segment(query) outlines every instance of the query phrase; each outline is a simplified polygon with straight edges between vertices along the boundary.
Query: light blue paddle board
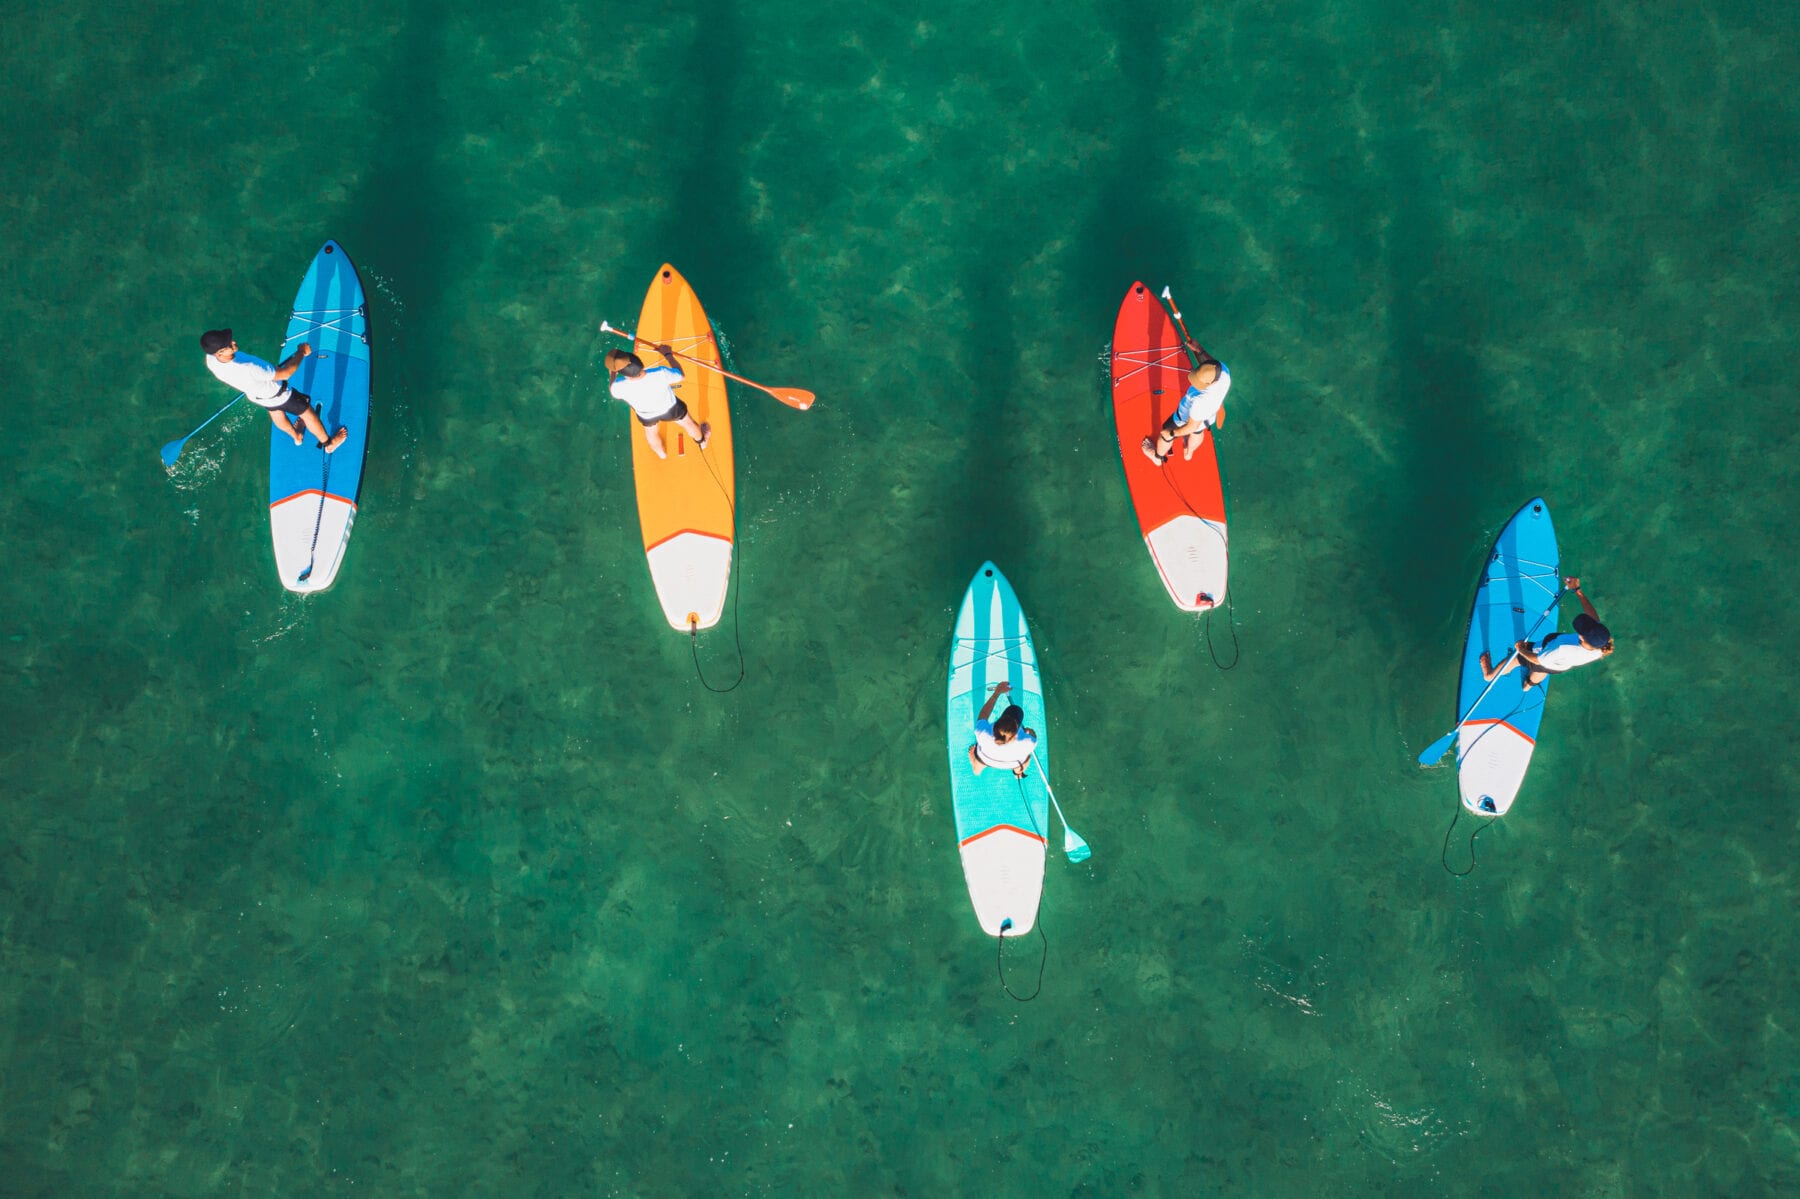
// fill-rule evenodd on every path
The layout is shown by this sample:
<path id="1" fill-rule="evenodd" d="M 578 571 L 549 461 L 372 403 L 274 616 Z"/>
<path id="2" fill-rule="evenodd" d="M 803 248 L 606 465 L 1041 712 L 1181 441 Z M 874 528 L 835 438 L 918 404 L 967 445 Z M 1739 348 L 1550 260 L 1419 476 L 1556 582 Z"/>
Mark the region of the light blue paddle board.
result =
<path id="1" fill-rule="evenodd" d="M 315 257 L 300 286 L 277 361 L 284 360 L 304 341 L 314 348 L 288 382 L 292 388 L 310 396 L 329 435 L 341 427 L 349 430 L 346 442 L 328 456 L 309 432 L 298 447 L 290 437 L 271 424 L 270 517 L 278 574 L 284 587 L 295 592 L 320 592 L 333 584 L 342 563 L 357 509 L 368 439 L 370 407 L 370 353 L 365 295 L 356 270 L 340 246 L 328 240 Z"/>
<path id="2" fill-rule="evenodd" d="M 1048 764 L 1046 715 L 1040 675 L 1026 620 L 1012 587 L 991 562 L 984 562 L 967 590 L 956 620 L 948 681 L 947 750 L 960 853 L 970 897 L 983 930 L 993 936 L 1017 936 L 1033 928 L 1043 890 L 1049 813 L 1047 789 L 1039 773 Z M 1010 701 L 1025 710 L 1024 726 L 1037 731 L 1036 763 L 1021 783 L 1007 768 L 989 768 L 976 775 L 967 754 L 974 741 L 974 722 L 993 684 L 1004 680 L 1012 685 L 989 718 L 997 717 Z"/>
<path id="3" fill-rule="evenodd" d="M 1546 502 L 1540 496 L 1520 508 L 1501 531 L 1490 552 L 1474 600 L 1463 656 L 1457 711 L 1467 717 L 1456 738 L 1460 801 L 1473 813 L 1489 816 L 1505 815 L 1520 790 L 1536 744 L 1550 680 L 1524 691 L 1520 685 L 1529 672 L 1521 665 L 1489 686 L 1483 677 L 1479 658 L 1485 650 L 1498 665 L 1522 638 L 1538 642 L 1556 630 L 1561 585 L 1558 545 Z"/>

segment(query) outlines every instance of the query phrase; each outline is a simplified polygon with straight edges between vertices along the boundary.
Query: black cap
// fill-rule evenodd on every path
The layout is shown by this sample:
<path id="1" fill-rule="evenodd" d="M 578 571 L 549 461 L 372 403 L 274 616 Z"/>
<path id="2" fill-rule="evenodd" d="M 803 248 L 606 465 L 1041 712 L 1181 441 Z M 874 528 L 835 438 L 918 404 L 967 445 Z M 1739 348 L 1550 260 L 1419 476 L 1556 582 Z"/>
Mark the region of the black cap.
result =
<path id="1" fill-rule="evenodd" d="M 1573 629 L 1582 640 L 1591 647 L 1604 650 L 1611 647 L 1612 639 L 1609 631 L 1602 623 L 1585 613 L 1580 613 L 1573 620 Z"/>
<path id="2" fill-rule="evenodd" d="M 228 328 L 205 331 L 201 336 L 200 343 L 204 352 L 209 355 L 215 354 L 219 351 L 230 346 L 234 340 L 232 330 Z"/>

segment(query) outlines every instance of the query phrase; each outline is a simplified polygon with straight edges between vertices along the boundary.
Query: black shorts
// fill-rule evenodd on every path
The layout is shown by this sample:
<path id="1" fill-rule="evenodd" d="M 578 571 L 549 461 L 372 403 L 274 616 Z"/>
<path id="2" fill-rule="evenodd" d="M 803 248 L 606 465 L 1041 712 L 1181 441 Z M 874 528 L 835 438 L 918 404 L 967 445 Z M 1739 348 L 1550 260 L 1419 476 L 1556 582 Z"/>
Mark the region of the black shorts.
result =
<path id="1" fill-rule="evenodd" d="M 1161 427 L 1161 432 L 1166 433 L 1173 437 L 1179 427 L 1172 413 L 1165 421 Z M 1195 436 L 1198 432 L 1212 428 L 1211 422 L 1202 424 L 1201 429 L 1187 435 Z"/>
<path id="2" fill-rule="evenodd" d="M 290 388 L 283 403 L 269 408 L 270 412 L 280 412 L 293 416 L 301 415 L 311 407 L 311 400 L 309 395 Z"/>
<path id="3" fill-rule="evenodd" d="M 682 400 L 677 399 L 673 407 L 661 415 L 656 417 L 647 419 L 634 413 L 640 424 L 647 428 L 663 422 L 678 422 L 688 416 L 688 409 Z"/>

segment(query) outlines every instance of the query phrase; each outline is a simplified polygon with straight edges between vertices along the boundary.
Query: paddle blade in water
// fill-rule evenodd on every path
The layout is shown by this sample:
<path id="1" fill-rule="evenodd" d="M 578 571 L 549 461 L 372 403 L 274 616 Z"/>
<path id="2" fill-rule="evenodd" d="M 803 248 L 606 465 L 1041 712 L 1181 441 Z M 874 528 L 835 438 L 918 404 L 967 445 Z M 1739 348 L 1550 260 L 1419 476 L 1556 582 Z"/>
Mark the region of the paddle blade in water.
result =
<path id="1" fill-rule="evenodd" d="M 1422 766 L 1434 766 L 1451 747 L 1461 726 L 1459 724 L 1458 729 L 1454 729 L 1430 745 L 1418 756 L 1418 763 Z"/>
<path id="2" fill-rule="evenodd" d="M 165 444 L 161 450 L 161 457 L 166 467 L 172 467 L 176 464 L 182 449 L 185 444 L 186 438 L 182 438 Z"/>
<path id="3" fill-rule="evenodd" d="M 770 393 L 783 403 L 798 410 L 806 410 L 810 408 L 816 399 L 814 393 L 803 389 L 785 388 L 770 388 Z"/>
<path id="4" fill-rule="evenodd" d="M 1087 860 L 1091 855 L 1091 849 L 1086 841 L 1065 826 L 1065 836 L 1064 851 L 1069 861 L 1078 863 Z"/>

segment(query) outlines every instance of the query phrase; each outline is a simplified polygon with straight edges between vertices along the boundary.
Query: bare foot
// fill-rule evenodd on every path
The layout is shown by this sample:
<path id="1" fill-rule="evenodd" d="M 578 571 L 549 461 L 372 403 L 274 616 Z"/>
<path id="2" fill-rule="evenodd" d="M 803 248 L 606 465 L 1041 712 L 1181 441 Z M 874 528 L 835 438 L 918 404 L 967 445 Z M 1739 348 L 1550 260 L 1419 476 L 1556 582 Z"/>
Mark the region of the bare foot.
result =
<path id="1" fill-rule="evenodd" d="M 303 445 L 305 434 L 303 428 L 297 427 L 292 430 L 292 435 L 294 443 L 297 447 Z"/>
<path id="2" fill-rule="evenodd" d="M 1157 466 L 1163 465 L 1166 460 L 1166 455 L 1159 455 L 1156 449 L 1156 442 L 1146 436 L 1141 443 L 1141 448 L 1147 457 Z"/>
<path id="3" fill-rule="evenodd" d="M 344 444 L 348 436 L 347 428 L 340 428 L 332 438 L 323 445 L 324 452 L 328 454 L 333 453 Z"/>
<path id="4" fill-rule="evenodd" d="M 1190 461 L 1204 440 L 1204 433 L 1196 435 L 1190 435 L 1186 440 L 1186 445 L 1184 449 L 1184 461 Z"/>
<path id="5" fill-rule="evenodd" d="M 702 450 L 706 449 L 710 438 L 711 426 L 709 422 L 703 422 L 700 426 L 700 434 L 695 443 L 697 448 Z"/>

